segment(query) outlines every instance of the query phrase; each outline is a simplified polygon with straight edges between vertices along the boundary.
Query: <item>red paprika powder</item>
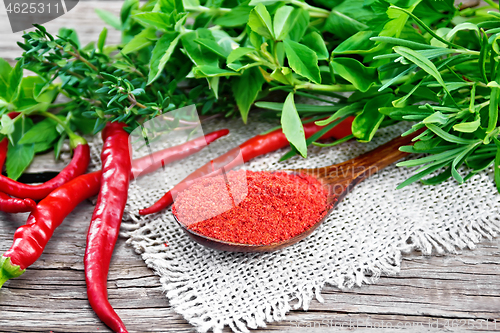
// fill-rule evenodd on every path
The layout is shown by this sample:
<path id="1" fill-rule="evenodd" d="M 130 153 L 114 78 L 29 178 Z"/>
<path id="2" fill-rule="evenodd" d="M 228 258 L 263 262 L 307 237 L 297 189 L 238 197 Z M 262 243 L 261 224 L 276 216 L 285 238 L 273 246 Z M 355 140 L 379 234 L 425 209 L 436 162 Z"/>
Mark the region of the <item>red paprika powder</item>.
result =
<path id="1" fill-rule="evenodd" d="M 298 235 L 308 229 L 327 214 L 327 191 L 316 178 L 301 174 L 291 174 L 284 172 L 256 172 L 240 170 L 213 177 L 199 179 L 186 189 L 178 194 L 173 207 L 173 212 L 179 222 L 195 233 L 228 242 L 241 244 L 266 245 L 284 241 Z"/>

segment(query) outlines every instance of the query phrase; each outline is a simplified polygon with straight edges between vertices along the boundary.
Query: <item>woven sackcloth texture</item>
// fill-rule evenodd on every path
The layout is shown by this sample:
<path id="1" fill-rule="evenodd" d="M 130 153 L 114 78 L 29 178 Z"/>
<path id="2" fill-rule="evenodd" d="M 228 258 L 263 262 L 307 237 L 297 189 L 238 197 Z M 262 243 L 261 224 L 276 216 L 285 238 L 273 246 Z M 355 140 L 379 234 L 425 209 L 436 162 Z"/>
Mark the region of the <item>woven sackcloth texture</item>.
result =
<path id="1" fill-rule="evenodd" d="M 321 289 L 327 284 L 340 288 L 348 288 L 366 283 L 374 283 L 381 274 L 396 274 L 400 270 L 401 254 L 414 250 L 427 254 L 455 253 L 458 249 L 472 248 L 483 238 L 496 237 L 500 232 L 500 198 L 494 185 L 492 170 L 478 174 L 461 186 L 452 180 L 436 186 L 426 186 L 416 183 L 396 191 L 396 186 L 412 174 L 413 169 L 390 166 L 355 187 L 312 235 L 295 245 L 274 253 L 251 254 L 220 252 L 206 248 L 192 241 L 175 222 L 170 209 L 154 215 L 142 217 L 137 214 L 139 209 L 149 206 L 162 196 L 165 191 L 185 177 L 194 167 L 207 161 L 203 151 L 194 157 L 168 165 L 162 173 L 146 176 L 139 181 L 131 183 L 121 234 L 128 238 L 127 243 L 140 253 L 145 262 L 158 276 L 172 307 L 201 332 L 211 331 L 220 332 L 226 325 L 236 332 L 246 332 L 253 328 L 263 327 L 268 322 L 283 320 L 287 312 L 294 308 L 307 309 L 313 297 L 322 302 Z M 372 142 L 363 144 L 352 141 L 333 148 L 310 147 L 307 159 L 296 157 L 284 162 L 277 162 L 286 149 L 257 158 L 246 164 L 246 169 L 255 171 L 318 167 L 339 163 L 376 147 L 403 132 L 409 126 L 398 125 L 380 129 Z M 219 154 L 276 125 L 254 118 L 245 126 L 238 120 L 213 120 L 203 125 L 205 132 L 228 127 L 232 134 L 219 140 L 210 153 Z M 94 168 L 99 168 L 100 143 L 96 141 L 92 144 Z"/>

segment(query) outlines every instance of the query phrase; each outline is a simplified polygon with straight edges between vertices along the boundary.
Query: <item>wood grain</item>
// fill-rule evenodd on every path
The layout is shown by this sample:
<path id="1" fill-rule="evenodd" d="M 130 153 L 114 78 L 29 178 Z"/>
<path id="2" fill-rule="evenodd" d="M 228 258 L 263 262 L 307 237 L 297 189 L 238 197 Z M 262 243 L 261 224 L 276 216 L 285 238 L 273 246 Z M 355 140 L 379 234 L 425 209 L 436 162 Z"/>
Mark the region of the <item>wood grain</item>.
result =
<path id="1" fill-rule="evenodd" d="M 308 311 L 295 310 L 290 312 L 286 321 L 268 324 L 267 328 L 253 331 L 258 332 L 328 332 L 353 329 L 357 332 L 388 332 L 388 327 L 405 328 L 405 332 L 435 332 L 441 330 L 455 332 L 500 332 L 500 239 L 482 242 L 475 251 L 464 250 L 461 254 L 441 257 L 423 257 L 416 253 L 403 257 L 401 273 L 395 276 L 383 277 L 375 284 L 343 291 L 327 286 L 323 290 L 324 304 L 313 300 Z M 0 332 L 109 332 L 92 312 L 87 301 L 83 269 L 83 260 L 86 234 L 93 207 L 88 201 L 78 206 L 55 233 L 41 258 L 20 277 L 7 282 L 0 291 Z M 110 301 L 124 321 L 130 332 L 194 332 L 193 327 L 173 311 L 163 293 L 158 278 L 123 240 L 119 238 L 111 264 L 108 285 Z M 76 28 L 83 44 L 95 40 L 104 25 L 94 12 L 95 7 L 118 13 L 121 1 L 85 1 L 79 3 L 75 10 L 46 25 L 49 31 L 54 31 L 63 26 Z M 0 5 L 0 56 L 11 61 L 20 54 L 15 42 L 20 40 L 20 34 L 11 34 L 4 7 Z M 0 252 L 4 252 L 10 247 L 14 230 L 25 222 L 27 214 L 15 215 L 0 214 Z M 63 164 L 53 165 L 50 154 L 36 162 L 30 171 L 59 170 Z M 119 42 L 119 32 L 109 28 L 108 41 Z"/>

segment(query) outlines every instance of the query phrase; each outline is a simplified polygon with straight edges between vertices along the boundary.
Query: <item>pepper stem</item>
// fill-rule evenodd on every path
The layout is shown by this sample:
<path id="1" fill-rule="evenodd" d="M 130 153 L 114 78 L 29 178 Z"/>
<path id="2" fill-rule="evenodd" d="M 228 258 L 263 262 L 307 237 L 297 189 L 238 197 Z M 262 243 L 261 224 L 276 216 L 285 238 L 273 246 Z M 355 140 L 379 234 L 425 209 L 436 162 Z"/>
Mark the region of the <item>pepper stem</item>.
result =
<path id="1" fill-rule="evenodd" d="M 70 145 L 72 149 L 73 149 L 79 145 L 87 143 L 85 139 L 82 137 L 74 133 L 69 126 L 55 115 L 49 112 L 43 111 L 36 112 L 43 116 L 51 119 L 55 121 L 64 128 L 70 140 Z"/>
<path id="2" fill-rule="evenodd" d="M 0 258 L 0 289 L 6 281 L 12 278 L 18 277 L 18 276 L 22 275 L 25 271 L 25 269 L 21 270 L 19 266 L 11 263 L 11 259 L 10 257 L 6 257 L 2 255 Z"/>

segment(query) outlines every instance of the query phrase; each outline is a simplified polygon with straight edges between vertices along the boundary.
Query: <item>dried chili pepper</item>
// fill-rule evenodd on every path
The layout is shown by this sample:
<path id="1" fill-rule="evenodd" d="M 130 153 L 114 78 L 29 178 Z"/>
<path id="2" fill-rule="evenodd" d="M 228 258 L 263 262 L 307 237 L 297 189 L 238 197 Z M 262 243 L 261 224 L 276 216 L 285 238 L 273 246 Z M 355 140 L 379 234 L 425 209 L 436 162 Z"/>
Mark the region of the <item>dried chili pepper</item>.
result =
<path id="1" fill-rule="evenodd" d="M 74 210 L 77 205 L 84 200 L 99 193 L 102 170 L 87 174 L 81 175 L 56 189 L 45 198 L 39 202 L 36 209 L 28 218 L 27 224 L 22 226 L 16 230 L 12 247 L 0 258 L 0 287 L 9 279 L 20 275 L 39 258 L 53 233 L 66 217 L 70 213 Z M 153 153 L 155 160 L 160 159 L 170 162 L 183 158 L 200 150 L 205 147 L 204 141 L 197 138 L 181 145 L 169 148 Z M 151 172 L 151 164 L 138 160 L 132 161 L 132 165 L 136 168 L 136 175 Z M 207 144 L 221 136 L 227 134 L 228 130 L 222 130 L 206 135 Z"/>
<path id="2" fill-rule="evenodd" d="M 289 144 L 282 130 L 278 129 L 269 133 L 253 137 L 237 147 L 209 162 L 196 170 L 169 191 L 166 194 L 150 207 L 140 210 L 138 214 L 145 215 L 156 213 L 167 207 L 173 203 L 173 191 L 179 192 L 184 189 L 194 180 L 200 177 L 205 176 L 222 167 L 227 171 L 237 165 L 237 161 L 234 160 L 240 151 L 244 163 L 254 158 L 285 147 Z M 353 118 L 349 117 L 326 133 L 319 139 L 334 138 L 339 139 L 351 134 L 350 130 Z M 306 139 L 323 128 L 313 123 L 308 123 L 303 126 Z"/>

